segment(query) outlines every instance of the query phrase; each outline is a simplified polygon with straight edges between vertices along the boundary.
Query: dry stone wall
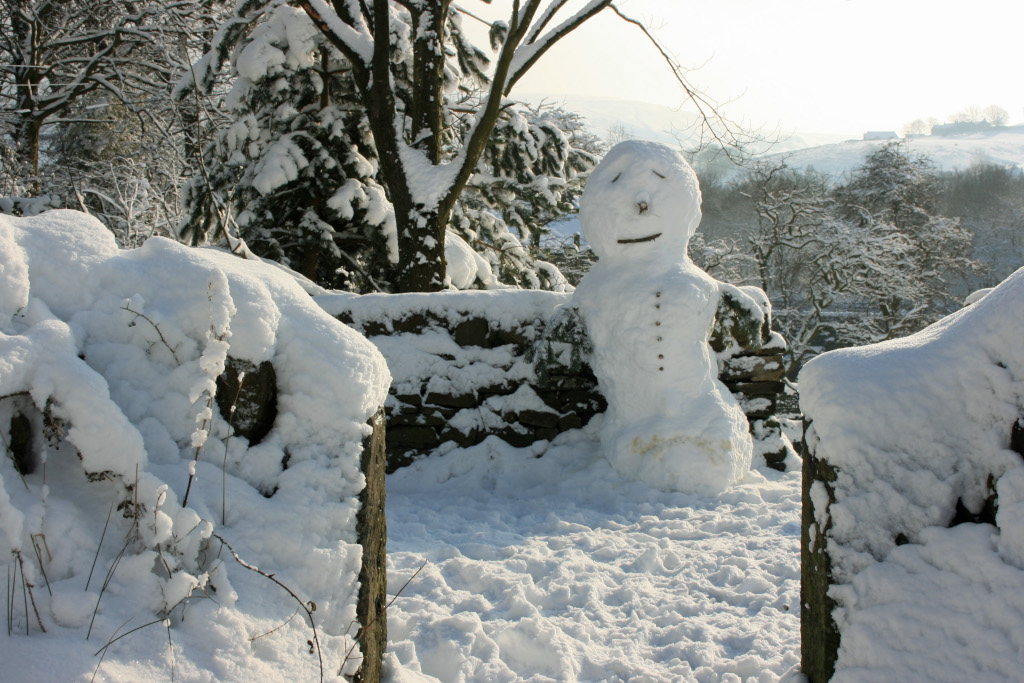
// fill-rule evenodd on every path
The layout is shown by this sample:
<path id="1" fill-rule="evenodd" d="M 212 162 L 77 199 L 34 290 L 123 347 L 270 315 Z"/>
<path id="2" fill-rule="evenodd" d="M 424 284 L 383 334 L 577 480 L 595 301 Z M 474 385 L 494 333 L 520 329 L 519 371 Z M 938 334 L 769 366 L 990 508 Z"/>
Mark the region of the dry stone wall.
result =
<path id="1" fill-rule="evenodd" d="M 363 295 L 334 294 L 318 297 L 318 302 L 330 313 L 369 337 L 386 358 L 394 378 L 386 405 L 388 472 L 449 443 L 465 448 L 494 436 L 521 448 L 583 426 L 608 407 L 591 370 L 580 358 L 580 344 L 568 339 L 551 337 L 552 321 L 571 299 L 571 294 L 506 289 L 502 291 L 445 292 L 433 294 Z M 750 420 L 757 450 L 769 465 L 782 469 L 787 450 L 775 412 L 783 389 L 783 339 L 771 331 L 767 320 L 757 340 L 748 340 L 745 349 L 725 337 L 720 325 L 711 346 L 719 353 L 722 382 L 734 393 Z M 545 345 L 551 359 L 539 369 L 538 349 Z"/>

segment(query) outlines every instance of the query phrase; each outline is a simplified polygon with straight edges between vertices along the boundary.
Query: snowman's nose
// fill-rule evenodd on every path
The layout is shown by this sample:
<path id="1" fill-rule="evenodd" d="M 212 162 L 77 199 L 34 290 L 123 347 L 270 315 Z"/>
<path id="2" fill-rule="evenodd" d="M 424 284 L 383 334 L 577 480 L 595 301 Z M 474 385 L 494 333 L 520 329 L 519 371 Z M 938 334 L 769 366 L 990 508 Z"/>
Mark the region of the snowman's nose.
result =
<path id="1" fill-rule="evenodd" d="M 643 200 L 637 202 L 638 209 L 640 214 L 647 212 L 649 208 L 648 202 Z"/>

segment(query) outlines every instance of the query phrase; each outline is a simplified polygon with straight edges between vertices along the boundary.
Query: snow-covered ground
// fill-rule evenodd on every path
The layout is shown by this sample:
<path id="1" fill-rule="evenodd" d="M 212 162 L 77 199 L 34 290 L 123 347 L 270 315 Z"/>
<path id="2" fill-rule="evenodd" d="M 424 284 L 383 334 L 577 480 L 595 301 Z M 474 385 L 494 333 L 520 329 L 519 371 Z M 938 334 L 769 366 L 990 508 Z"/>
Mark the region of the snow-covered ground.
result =
<path id="1" fill-rule="evenodd" d="M 427 458 L 388 477 L 389 592 L 395 593 L 410 581 L 389 609 L 388 677 L 394 682 L 583 681 L 775 681 L 799 661 L 799 474 L 758 471 L 716 498 L 666 492 L 620 477 L 599 453 L 598 418 L 585 430 L 565 433 L 538 456 L 532 449 L 515 449 L 493 438 L 476 447 Z"/>
<path id="2" fill-rule="evenodd" d="M 763 470 L 716 498 L 664 492 L 618 476 L 598 452 L 596 422 L 591 429 L 566 433 L 538 457 L 532 449 L 515 449 L 493 438 L 476 447 L 427 458 L 388 477 L 389 593 L 402 592 L 388 609 L 389 642 L 385 680 L 394 683 L 553 681 L 675 682 L 680 681 L 775 681 L 799 661 L 799 474 Z M 44 615 L 51 632 L 0 636 L 1 680 L 12 682 L 90 681 L 98 664 L 96 681 L 157 682 L 174 681 L 317 681 L 317 659 L 306 644 L 312 633 L 299 614 L 282 626 L 295 609 L 288 596 L 262 577 L 235 573 L 234 589 L 250 596 L 248 615 L 201 599 L 169 630 L 157 623 L 118 640 L 101 658 L 96 654 L 124 619 L 102 617 L 90 641 L 82 629 L 63 628 Z M 328 680 L 333 680 L 348 640 L 321 635 Z M 87 625 L 94 595 L 81 592 L 76 619 Z M 143 608 L 118 634 L 149 622 Z M 103 519 L 80 520 L 98 535 Z M 62 595 L 71 607 L 71 586 Z"/>
<path id="3" fill-rule="evenodd" d="M 1024 168 L 1024 126 L 1012 126 L 969 135 L 916 137 L 906 140 L 907 149 L 914 154 L 921 154 L 931 159 L 941 171 L 950 171 L 966 169 L 978 163 L 988 163 L 1009 167 Z M 785 160 L 790 167 L 798 169 L 813 168 L 819 172 L 838 178 L 862 165 L 866 156 L 889 141 L 850 140 L 793 151 L 779 151 L 769 156 L 771 160 Z"/>

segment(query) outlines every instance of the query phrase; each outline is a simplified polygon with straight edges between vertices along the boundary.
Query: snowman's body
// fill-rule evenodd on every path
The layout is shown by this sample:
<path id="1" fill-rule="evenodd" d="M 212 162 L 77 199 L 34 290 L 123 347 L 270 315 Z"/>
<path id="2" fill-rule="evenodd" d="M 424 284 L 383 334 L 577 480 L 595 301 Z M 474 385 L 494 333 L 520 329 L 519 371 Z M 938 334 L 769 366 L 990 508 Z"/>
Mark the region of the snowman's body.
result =
<path id="1" fill-rule="evenodd" d="M 601 259 L 578 286 L 574 299 L 594 346 L 593 367 L 610 406 L 601 429 L 603 451 L 617 470 L 663 489 L 700 493 L 718 493 L 739 480 L 750 467 L 752 444 L 745 417 L 730 392 L 717 380 L 717 364 L 707 343 L 719 302 L 719 283 L 690 262 L 684 250 L 700 219 L 700 195 L 695 174 L 677 153 L 661 145 L 631 141 L 617 145 L 591 175 L 581 203 L 583 233 Z"/>

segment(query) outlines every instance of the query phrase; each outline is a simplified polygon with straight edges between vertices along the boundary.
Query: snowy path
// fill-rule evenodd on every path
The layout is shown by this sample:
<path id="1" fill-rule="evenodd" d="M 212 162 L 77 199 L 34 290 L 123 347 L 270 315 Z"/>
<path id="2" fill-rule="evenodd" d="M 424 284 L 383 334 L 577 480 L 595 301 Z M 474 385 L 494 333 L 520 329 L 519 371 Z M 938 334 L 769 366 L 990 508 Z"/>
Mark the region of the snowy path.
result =
<path id="1" fill-rule="evenodd" d="M 621 480 L 597 453 L 597 444 L 580 431 L 553 446 L 539 459 L 497 441 L 421 461 L 388 477 L 390 591 L 397 591 L 425 561 L 426 565 L 389 609 L 389 680 L 487 683 L 491 681 L 698 681 L 776 680 L 799 661 L 799 475 L 755 472 L 743 483 L 715 499 L 660 492 L 643 484 Z"/>

